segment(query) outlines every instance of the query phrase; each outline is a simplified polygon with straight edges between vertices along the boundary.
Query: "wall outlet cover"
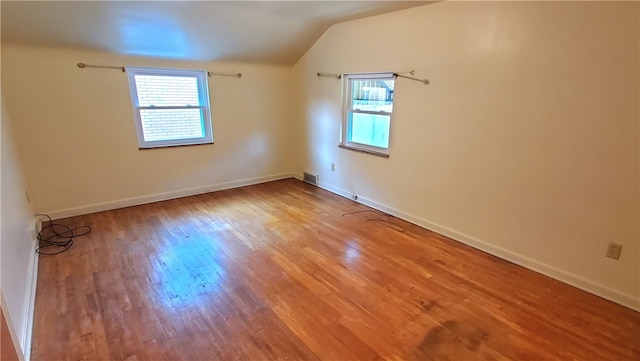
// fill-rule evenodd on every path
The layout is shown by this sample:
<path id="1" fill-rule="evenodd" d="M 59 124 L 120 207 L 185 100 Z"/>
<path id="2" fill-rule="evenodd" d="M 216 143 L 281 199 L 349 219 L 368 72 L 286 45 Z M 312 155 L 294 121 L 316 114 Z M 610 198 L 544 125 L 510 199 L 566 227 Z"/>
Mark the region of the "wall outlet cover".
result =
<path id="1" fill-rule="evenodd" d="M 606 256 L 610 258 L 618 260 L 620 256 L 622 247 L 622 245 L 611 242 L 608 247 Z"/>

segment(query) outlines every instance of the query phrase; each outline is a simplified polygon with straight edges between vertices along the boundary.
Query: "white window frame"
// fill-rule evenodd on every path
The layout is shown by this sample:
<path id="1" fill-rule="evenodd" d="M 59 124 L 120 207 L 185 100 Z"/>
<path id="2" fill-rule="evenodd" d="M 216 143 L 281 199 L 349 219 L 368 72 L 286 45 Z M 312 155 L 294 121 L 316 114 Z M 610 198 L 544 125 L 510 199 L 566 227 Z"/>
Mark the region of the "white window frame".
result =
<path id="1" fill-rule="evenodd" d="M 126 67 L 125 69 L 128 75 L 130 94 L 133 107 L 139 149 L 205 144 L 213 144 L 213 137 L 209 94 L 208 87 L 208 71 L 158 68 L 134 67 Z M 153 110 L 172 109 L 200 109 L 202 113 L 201 119 L 204 132 L 204 136 L 196 138 L 178 139 L 155 141 L 145 141 L 140 111 L 149 109 Z M 196 78 L 198 90 L 199 104 L 186 106 L 139 106 L 137 87 L 135 77 L 137 75 L 163 76 Z"/>
<path id="2" fill-rule="evenodd" d="M 340 147 L 363 152 L 384 157 L 389 157 L 389 148 L 391 143 L 389 138 L 389 147 L 386 148 L 373 146 L 372 145 L 353 142 L 348 139 L 350 126 L 349 122 L 351 118 L 350 113 L 356 113 L 382 115 L 389 115 L 389 135 L 391 132 L 392 116 L 393 112 L 378 111 L 378 112 L 359 110 L 352 109 L 352 89 L 354 80 L 396 80 L 396 76 L 394 73 L 386 72 L 384 73 L 369 73 L 347 74 L 342 74 L 344 92 L 343 105 L 343 113 L 341 139 Z"/>

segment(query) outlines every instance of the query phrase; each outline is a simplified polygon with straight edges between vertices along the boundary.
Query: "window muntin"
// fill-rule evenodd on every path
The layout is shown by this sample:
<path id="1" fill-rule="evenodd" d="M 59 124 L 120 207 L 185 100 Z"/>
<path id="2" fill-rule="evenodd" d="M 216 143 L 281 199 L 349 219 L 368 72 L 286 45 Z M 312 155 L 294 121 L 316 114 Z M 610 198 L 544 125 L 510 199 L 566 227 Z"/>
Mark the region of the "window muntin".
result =
<path id="1" fill-rule="evenodd" d="M 382 155 L 389 155 L 389 134 L 393 109 L 393 100 L 395 77 L 392 73 L 371 73 L 367 74 L 353 74 L 345 75 L 345 95 L 342 138 L 341 146 L 354 149 Z"/>
<path id="2" fill-rule="evenodd" d="M 127 67 L 130 90 L 134 112 L 139 148 L 148 148 L 213 143 L 207 80 L 207 73 L 203 71 L 147 68 Z"/>

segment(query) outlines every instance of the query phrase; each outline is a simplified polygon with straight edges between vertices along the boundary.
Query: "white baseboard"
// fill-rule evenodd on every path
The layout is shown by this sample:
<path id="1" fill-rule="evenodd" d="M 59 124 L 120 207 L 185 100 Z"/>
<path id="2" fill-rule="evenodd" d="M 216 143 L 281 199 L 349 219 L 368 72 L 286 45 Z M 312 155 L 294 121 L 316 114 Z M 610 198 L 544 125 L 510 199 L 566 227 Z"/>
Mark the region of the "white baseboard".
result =
<path id="1" fill-rule="evenodd" d="M 35 309 L 35 299 L 37 286 L 39 254 L 36 251 L 38 245 L 37 241 L 33 241 L 31 264 L 29 268 L 31 274 L 26 278 L 30 281 L 29 290 L 28 304 L 25 318 L 26 320 L 24 332 L 21 336 L 20 344 L 22 349 L 22 353 L 25 361 L 29 361 L 31 356 L 32 338 Z"/>
<path id="2" fill-rule="evenodd" d="M 29 262 L 28 273 L 26 279 L 28 296 L 26 300 L 27 304 L 23 314 L 17 316 L 21 316 L 24 323 L 24 328 L 20 334 L 16 334 L 14 323 L 10 313 L 5 308 L 6 302 L 2 294 L 2 306 L 4 315 L 17 353 L 19 360 L 29 361 L 31 356 L 32 339 L 32 335 L 35 310 L 35 298 L 37 285 L 38 267 L 38 262 L 39 256 L 36 252 L 38 243 L 34 240 L 32 243 L 32 256 Z"/>
<path id="3" fill-rule="evenodd" d="M 260 177 L 221 183 L 198 187 L 168 192 L 129 198 L 113 201 L 59 210 L 52 210 L 41 212 L 48 215 L 53 219 L 58 219 L 93 213 L 155 202 L 202 194 L 217 191 L 235 188 L 289 178 L 298 176 L 292 173 L 282 173 L 274 175 Z"/>
<path id="4" fill-rule="evenodd" d="M 8 312 L 7 305 L 4 295 L 0 288 L 0 307 L 4 316 L 4 320 L 8 328 L 10 338 L 12 342 L 18 357 L 19 361 L 26 360 L 22 351 L 21 341 L 18 335 L 15 334 L 15 328 L 13 320 L 10 313 Z"/>
<path id="5" fill-rule="evenodd" d="M 578 288 L 636 311 L 640 311 L 640 299 L 628 294 L 623 293 L 579 276 L 525 256 L 491 244 L 487 242 L 450 228 L 383 204 L 359 195 L 357 202 L 361 203 L 370 207 L 384 212 L 432 231 L 490 254 Z M 324 182 L 318 182 L 319 187 L 346 198 L 352 200 L 351 196 L 353 193 L 333 186 Z"/>

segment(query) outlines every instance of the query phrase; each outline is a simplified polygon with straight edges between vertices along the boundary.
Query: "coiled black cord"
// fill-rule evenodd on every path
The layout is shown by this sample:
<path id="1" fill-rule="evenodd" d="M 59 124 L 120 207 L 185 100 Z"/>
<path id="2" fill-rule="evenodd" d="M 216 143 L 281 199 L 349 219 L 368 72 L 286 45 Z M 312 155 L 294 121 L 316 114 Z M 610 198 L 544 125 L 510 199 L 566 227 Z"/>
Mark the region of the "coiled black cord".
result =
<path id="1" fill-rule="evenodd" d="M 36 216 L 44 216 L 49 220 L 48 224 L 41 229 L 37 236 L 37 240 L 39 241 L 39 246 L 36 250 L 37 253 L 44 255 L 54 255 L 62 253 L 68 250 L 73 244 L 74 238 L 86 235 L 92 231 L 91 226 L 81 226 L 76 228 L 72 228 L 66 225 L 53 223 L 51 217 L 45 214 L 36 214 Z M 42 250 L 51 247 L 63 247 L 55 251 L 48 252 Z"/>

